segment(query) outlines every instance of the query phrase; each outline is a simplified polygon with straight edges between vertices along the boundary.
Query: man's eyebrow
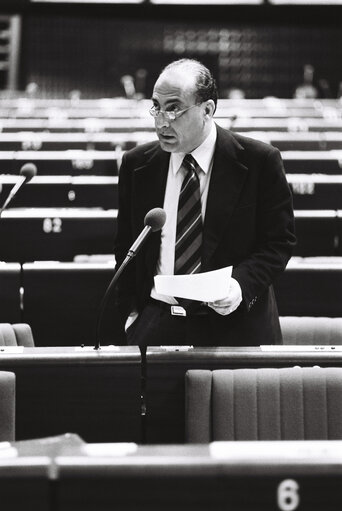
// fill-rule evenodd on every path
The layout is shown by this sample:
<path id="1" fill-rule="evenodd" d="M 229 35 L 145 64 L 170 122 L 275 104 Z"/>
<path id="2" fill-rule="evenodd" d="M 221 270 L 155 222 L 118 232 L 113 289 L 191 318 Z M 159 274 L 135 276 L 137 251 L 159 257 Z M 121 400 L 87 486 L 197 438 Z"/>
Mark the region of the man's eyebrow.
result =
<path id="1" fill-rule="evenodd" d="M 170 98 L 165 101 L 165 105 L 167 105 L 173 103 L 182 103 L 182 101 L 177 97 L 173 98 Z M 151 97 L 151 101 L 152 101 L 159 104 L 159 102 L 157 98 Z"/>

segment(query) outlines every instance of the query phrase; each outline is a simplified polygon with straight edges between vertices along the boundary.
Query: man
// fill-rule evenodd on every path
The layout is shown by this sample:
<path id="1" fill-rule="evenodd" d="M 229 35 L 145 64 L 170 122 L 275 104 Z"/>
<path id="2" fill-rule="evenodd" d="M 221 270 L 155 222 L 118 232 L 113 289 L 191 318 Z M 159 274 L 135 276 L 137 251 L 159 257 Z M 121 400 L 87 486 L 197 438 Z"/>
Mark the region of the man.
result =
<path id="1" fill-rule="evenodd" d="M 154 87 L 150 112 L 155 120 L 155 128 L 159 140 L 133 149 L 124 154 L 120 171 L 118 227 L 115 252 L 117 264 L 121 263 L 134 240 L 142 230 L 145 214 L 154 207 L 163 207 L 168 218 L 161 232 L 153 233 L 121 278 L 117 298 L 121 318 L 126 330 L 127 342 L 144 348 L 149 345 L 237 346 L 281 343 L 281 336 L 278 314 L 272 283 L 285 268 L 295 242 L 292 201 L 279 151 L 267 144 L 234 134 L 217 126 L 213 120 L 217 99 L 216 84 L 208 69 L 195 60 L 183 59 L 172 63 L 163 70 Z M 191 273 L 209 271 L 233 265 L 232 277 L 225 299 L 206 304 L 179 301 L 174 297 L 161 296 L 156 293 L 153 279 L 156 274 Z M 196 211 L 188 224 L 186 218 L 180 219 L 181 212 Z"/>

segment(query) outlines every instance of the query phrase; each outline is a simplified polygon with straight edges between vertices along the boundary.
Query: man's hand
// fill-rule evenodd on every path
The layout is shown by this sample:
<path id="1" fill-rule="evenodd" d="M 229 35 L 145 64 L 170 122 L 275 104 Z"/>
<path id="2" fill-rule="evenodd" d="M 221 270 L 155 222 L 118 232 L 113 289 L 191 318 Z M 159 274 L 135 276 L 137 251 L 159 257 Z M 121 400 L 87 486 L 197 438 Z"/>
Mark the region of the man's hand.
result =
<path id="1" fill-rule="evenodd" d="M 226 315 L 230 314 L 237 309 L 242 300 L 242 293 L 241 288 L 237 280 L 231 278 L 230 284 L 229 293 L 227 297 L 223 299 L 208 303 L 208 306 L 212 308 L 217 313 L 222 315 Z"/>

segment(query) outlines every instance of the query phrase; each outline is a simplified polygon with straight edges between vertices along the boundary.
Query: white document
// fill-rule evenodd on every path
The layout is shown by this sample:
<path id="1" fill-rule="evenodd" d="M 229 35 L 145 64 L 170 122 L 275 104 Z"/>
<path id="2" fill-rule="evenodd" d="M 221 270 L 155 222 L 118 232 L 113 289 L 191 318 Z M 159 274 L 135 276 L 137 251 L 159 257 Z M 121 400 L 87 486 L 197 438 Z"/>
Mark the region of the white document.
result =
<path id="1" fill-rule="evenodd" d="M 207 302 L 211 302 L 225 298 L 228 295 L 232 270 L 232 265 L 221 269 L 208 272 L 186 275 L 158 275 L 154 277 L 155 286 L 158 294 L 183 298 Z"/>

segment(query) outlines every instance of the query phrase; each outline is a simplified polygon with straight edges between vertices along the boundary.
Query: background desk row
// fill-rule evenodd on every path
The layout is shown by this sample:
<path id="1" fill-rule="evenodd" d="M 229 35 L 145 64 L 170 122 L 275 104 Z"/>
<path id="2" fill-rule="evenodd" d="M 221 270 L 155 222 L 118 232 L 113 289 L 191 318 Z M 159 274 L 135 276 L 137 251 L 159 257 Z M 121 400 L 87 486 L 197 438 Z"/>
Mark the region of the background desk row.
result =
<path id="1" fill-rule="evenodd" d="M 260 348 L 194 348 L 182 347 L 166 348 L 152 347 L 147 350 L 146 365 L 142 363 L 138 347 L 104 347 L 98 352 L 91 347 L 35 348 L 0 348 L 0 370 L 13 371 L 16 375 L 16 439 L 20 440 L 61 434 L 67 432 L 78 433 L 85 441 L 94 442 L 184 443 L 184 387 L 185 374 L 188 369 L 226 369 L 246 367 L 290 367 L 294 365 L 307 366 L 342 366 L 342 351 L 326 346 L 320 349 L 307 347 L 305 351 L 298 351 L 297 347 L 279 347 L 274 351 L 264 351 Z M 146 380 L 140 377 L 144 372 Z"/>
<path id="2" fill-rule="evenodd" d="M 67 150 L 43 151 L 4 151 L 0 150 L 0 172 L 4 174 L 18 174 L 22 166 L 29 161 L 37 165 L 38 175 L 101 175 L 114 176 L 118 174 L 123 153 L 119 147 L 115 150 L 73 149 Z M 342 152 L 340 148 L 335 150 L 322 151 L 289 150 L 282 151 L 282 156 L 286 173 L 306 173 L 341 174 L 341 166 Z"/>
<path id="3" fill-rule="evenodd" d="M 0 224 L 0 237 L 1 241 L 0 260 L 11 262 L 28 262 L 44 260 L 72 261 L 75 256 L 81 254 L 113 254 L 117 223 L 117 209 L 104 210 L 99 208 L 37 208 L 4 210 Z M 314 256 L 335 256 L 342 255 L 342 210 L 299 210 L 295 211 L 295 223 L 297 239 L 297 243 L 294 249 L 294 255 L 303 257 Z"/>
<path id="4" fill-rule="evenodd" d="M 23 264 L 0 263 L 0 322 L 8 322 L 12 323 L 25 322 L 31 325 L 36 346 L 61 346 L 94 345 L 96 320 L 101 300 L 113 276 L 114 260 L 107 263 L 60 263 L 56 262 Z M 341 258 L 337 258 L 337 263 L 329 258 L 315 262 L 311 258 L 290 261 L 287 269 L 276 282 L 275 289 L 280 316 L 315 316 L 342 317 L 342 267 Z M 109 344 L 115 343 L 116 318 L 113 312 L 113 296 L 109 301 L 104 313 L 102 329 L 103 342 Z"/>
<path id="5" fill-rule="evenodd" d="M 55 207 L 86 208 L 96 207 L 106 209 L 116 209 L 118 205 L 118 176 L 93 176 L 52 175 L 48 176 L 36 176 L 22 189 L 10 206 L 17 208 L 40 208 Z M 293 193 L 294 208 L 310 210 L 323 209 L 333 210 L 342 209 L 342 173 L 338 175 L 318 174 L 288 174 L 287 178 Z M 0 183 L 2 187 L 0 194 L 0 200 L 2 204 L 19 178 L 17 176 L 5 174 L 0 176 Z"/>

